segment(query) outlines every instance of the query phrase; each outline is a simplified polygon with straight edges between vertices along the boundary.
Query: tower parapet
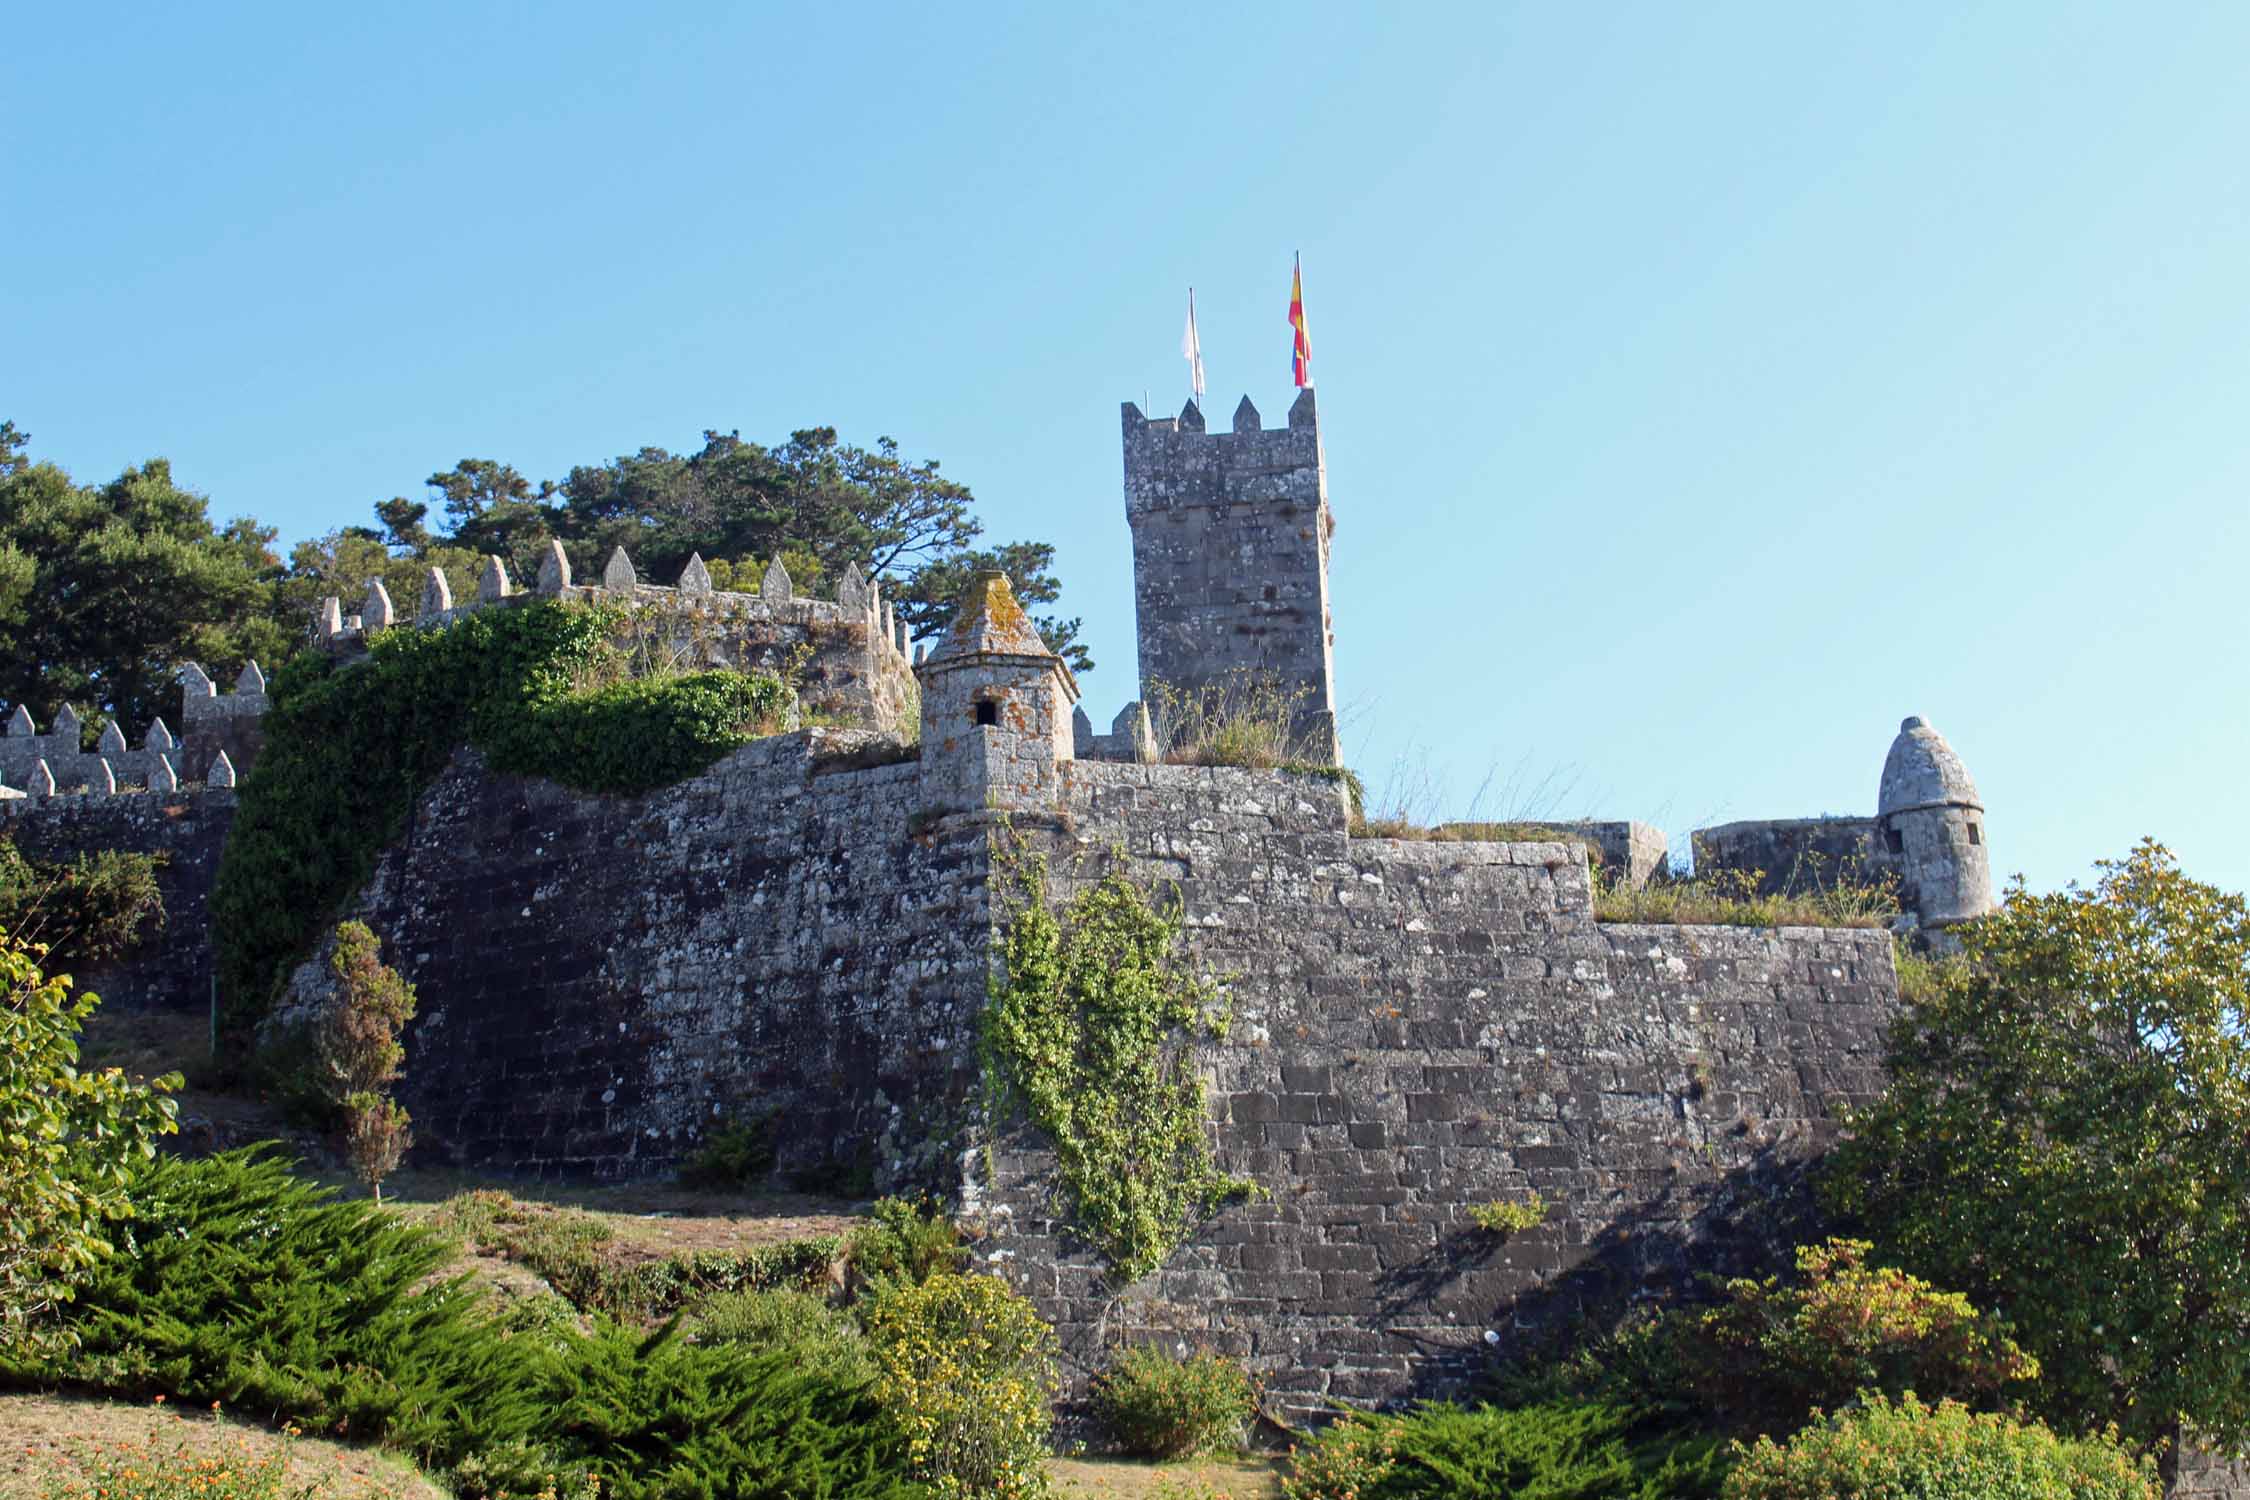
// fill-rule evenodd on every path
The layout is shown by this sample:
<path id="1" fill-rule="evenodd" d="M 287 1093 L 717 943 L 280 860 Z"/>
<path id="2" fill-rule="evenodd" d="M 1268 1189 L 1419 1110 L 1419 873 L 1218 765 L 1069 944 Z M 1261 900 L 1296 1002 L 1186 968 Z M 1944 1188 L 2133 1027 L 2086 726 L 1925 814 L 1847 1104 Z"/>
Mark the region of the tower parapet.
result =
<path id="1" fill-rule="evenodd" d="M 1176 418 L 1151 420 L 1131 401 L 1122 406 L 1125 499 L 1133 543 L 1142 700 L 1160 701 L 1162 688 L 1192 697 L 1242 677 L 1268 677 L 1297 703 L 1296 728 L 1309 758 L 1333 763 L 1337 758 L 1327 565 L 1331 523 L 1315 397 L 1310 387 L 1300 391 L 1283 428 L 1267 429 L 1247 396 L 1238 404 L 1230 432 L 1208 432 L 1201 409 L 1191 400 Z"/>

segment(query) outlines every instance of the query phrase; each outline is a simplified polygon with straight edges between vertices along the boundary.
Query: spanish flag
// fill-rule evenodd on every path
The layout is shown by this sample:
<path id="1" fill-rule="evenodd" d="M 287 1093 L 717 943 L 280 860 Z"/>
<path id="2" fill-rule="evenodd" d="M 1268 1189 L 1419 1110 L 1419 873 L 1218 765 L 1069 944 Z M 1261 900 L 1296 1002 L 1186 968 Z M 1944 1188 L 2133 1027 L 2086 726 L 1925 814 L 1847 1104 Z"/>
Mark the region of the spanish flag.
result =
<path id="1" fill-rule="evenodd" d="M 1300 388 L 1312 385 L 1309 367 L 1310 355 L 1309 338 L 1303 305 L 1301 263 L 1301 254 L 1297 259 L 1289 308 L 1289 322 L 1294 331 L 1293 352 L 1293 375 L 1295 385 Z"/>

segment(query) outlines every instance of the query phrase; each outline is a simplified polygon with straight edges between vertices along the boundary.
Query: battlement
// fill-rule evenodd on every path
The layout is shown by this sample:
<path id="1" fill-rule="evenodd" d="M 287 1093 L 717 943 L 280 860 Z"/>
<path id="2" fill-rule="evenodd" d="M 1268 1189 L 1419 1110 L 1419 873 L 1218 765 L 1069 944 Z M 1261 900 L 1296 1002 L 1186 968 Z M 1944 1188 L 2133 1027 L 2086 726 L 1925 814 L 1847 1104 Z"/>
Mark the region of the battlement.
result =
<path id="1" fill-rule="evenodd" d="M 1132 401 L 1122 405 L 1126 495 L 1129 516 L 1184 506 L 1220 506 L 1250 504 L 1321 508 L 1326 504 L 1324 463 L 1313 391 L 1308 387 L 1299 393 L 1282 428 L 1266 429 L 1257 409 L 1246 394 L 1235 409 L 1231 431 L 1210 433 L 1201 409 L 1191 400 L 1176 418 L 1148 419 Z"/>
<path id="2" fill-rule="evenodd" d="M 151 722 L 138 749 L 129 748 L 127 738 L 116 722 L 104 727 L 94 752 L 82 751 L 82 720 L 67 703 L 60 709 L 48 731 L 41 734 L 26 708 L 18 704 L 0 741 L 0 801 L 35 800 L 70 795 L 107 796 L 138 792 L 171 794 L 185 783 L 202 782 L 217 788 L 233 788 L 238 770 L 227 749 L 230 736 L 239 742 L 245 725 L 253 733 L 268 704 L 263 670 L 253 661 L 245 666 L 232 691 L 222 695 L 200 666 L 190 662 L 179 671 L 183 692 L 183 737 L 176 738 L 160 716 Z"/>
<path id="3" fill-rule="evenodd" d="M 412 624 L 417 628 L 441 628 L 487 608 L 513 608 L 539 600 L 619 603 L 650 612 L 646 627 L 684 669 L 785 670 L 802 653 L 799 680 L 807 708 L 891 729 L 903 723 L 914 702 L 912 650 L 905 625 L 879 585 L 849 564 L 830 601 L 799 594 L 779 558 L 768 564 L 756 593 L 716 590 L 701 556 L 692 554 L 672 587 L 646 583 L 622 546 L 613 551 L 596 583 L 577 583 L 561 543 L 551 543 L 532 590 L 519 589 L 498 556 L 487 556 L 475 594 L 457 602 L 441 569 L 429 568 Z M 345 615 L 339 598 L 324 598 L 313 628 L 317 645 L 341 655 L 363 650 L 371 635 L 403 623 L 384 583 L 376 578 L 356 614 Z"/>

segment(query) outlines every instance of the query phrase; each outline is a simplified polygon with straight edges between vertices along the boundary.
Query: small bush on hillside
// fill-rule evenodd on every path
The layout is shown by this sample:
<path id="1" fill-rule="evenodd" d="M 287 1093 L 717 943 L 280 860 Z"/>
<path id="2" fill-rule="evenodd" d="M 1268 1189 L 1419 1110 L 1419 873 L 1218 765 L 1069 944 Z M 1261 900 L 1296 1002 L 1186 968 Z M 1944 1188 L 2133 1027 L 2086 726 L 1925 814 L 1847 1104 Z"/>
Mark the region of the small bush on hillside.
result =
<path id="1" fill-rule="evenodd" d="M 1151 1345 L 1127 1349 L 1093 1387 L 1095 1414 L 1125 1453 L 1164 1460 L 1240 1448 L 1257 1409 L 1257 1385 L 1237 1361 L 1203 1350 L 1182 1358 Z"/>
<path id="2" fill-rule="evenodd" d="M 937 1274 L 959 1269 L 967 1255 L 956 1226 L 929 1200 L 888 1197 L 874 1203 L 869 1221 L 856 1228 L 847 1241 L 846 1251 L 855 1287 L 877 1295 L 888 1288 L 922 1283 Z"/>
<path id="3" fill-rule="evenodd" d="M 1815 1408 L 1836 1409 L 1863 1391 L 1950 1397 L 1988 1406 L 2001 1405 L 2039 1374 L 2039 1364 L 2010 1339 L 2005 1325 L 1954 1295 L 1892 1268 L 1868 1266 L 1864 1242 L 1834 1240 L 1797 1250 L 1797 1278 L 1738 1279 L 1725 1284 L 1726 1301 L 1712 1309 L 1675 1311 L 1622 1330 L 1557 1363 L 1501 1378 L 1502 1397 L 1517 1402 L 1559 1398 L 1606 1400 L 1685 1423 L 1741 1434 L 1787 1433 L 1804 1424 Z"/>
<path id="4" fill-rule="evenodd" d="M 1730 1281 L 1726 1303 L 1684 1324 L 1687 1377 L 1717 1405 L 1770 1431 L 1793 1429 L 1817 1407 L 1835 1409 L 1865 1390 L 1996 1404 L 2010 1388 L 2038 1378 L 2040 1366 L 2009 1337 L 2004 1324 L 1972 1307 L 1966 1299 L 1892 1268 L 1868 1266 L 1866 1242 L 1833 1239 L 1796 1251 L 1797 1277 L 1793 1284 L 1774 1278 Z"/>
<path id="5" fill-rule="evenodd" d="M 408 1114 L 387 1092 L 400 1075 L 404 1052 L 397 1035 L 416 1012 L 416 990 L 381 960 L 379 940 L 365 923 L 347 920 L 336 928 L 330 969 L 335 982 L 334 998 L 315 1035 L 332 1103 L 340 1112 L 351 1167 L 379 1203 L 382 1180 L 394 1170 L 412 1140 Z"/>
<path id="6" fill-rule="evenodd" d="M 1047 1494 L 1044 1472 L 1056 1385 L 1053 1332 L 1023 1298 L 992 1277 L 940 1273 L 917 1285 L 899 1285 L 874 1301 L 866 1321 L 880 1371 L 876 1394 L 905 1433 L 915 1471 L 942 1497 L 1021 1497 Z"/>
<path id="7" fill-rule="evenodd" d="M 760 1186 L 774 1166 L 775 1154 L 772 1139 L 773 1116 L 763 1115 L 751 1119 L 730 1121 L 714 1132 L 680 1168 L 677 1176 L 682 1186 L 701 1191 L 734 1192 Z"/>
<path id="8" fill-rule="evenodd" d="M 112 1251 L 117 1222 L 134 1213 L 130 1174 L 175 1127 L 176 1104 L 164 1094 L 179 1085 L 177 1074 L 138 1084 L 115 1069 L 81 1069 L 78 1037 L 98 997 L 69 994 L 70 979 L 43 975 L 37 950 L 0 931 L 0 1355 L 24 1352 L 47 1336 L 39 1326 Z"/>
<path id="9" fill-rule="evenodd" d="M 876 1372 L 867 1342 L 850 1316 L 811 1293 L 793 1289 L 720 1293 L 704 1302 L 688 1324 L 689 1337 L 702 1344 L 736 1344 L 750 1350 L 784 1350 L 802 1368 L 853 1383 L 871 1382 Z"/>
<path id="10" fill-rule="evenodd" d="M 1554 1402 L 1510 1409 L 1430 1405 L 1400 1417 L 1355 1416 L 1296 1450 L 1294 1475 L 1283 1486 L 1289 1500 L 1452 1500 L 1461 1496 L 1566 1496 L 1573 1500 L 1706 1500 L 1716 1495 L 1728 1461 L 1721 1438 L 1656 1428 L 1625 1408 L 1597 1402 Z"/>
<path id="11" fill-rule="evenodd" d="M 121 955 L 166 920 L 156 871 L 164 866 L 166 856 L 105 850 L 82 853 L 67 862 L 27 859 L 8 836 L 0 835 L 0 926 L 27 944 L 41 944 L 46 950 L 44 966 L 51 973 L 65 973 Z"/>
<path id="12" fill-rule="evenodd" d="M 1996 1414 L 1974 1414 L 1953 1401 L 1927 1407 L 1910 1395 L 1896 1403 L 1876 1394 L 1859 1408 L 1805 1429 L 1782 1445 L 1764 1437 L 1743 1453 L 1721 1492 L 1726 1500 L 1854 1500 L 1872 1496 L 1941 1497 L 1945 1500 L 2156 1500 L 2160 1492 L 2151 1466 L 2130 1457 L 2109 1437 L 2064 1439 L 2039 1424 L 2022 1425 Z"/>

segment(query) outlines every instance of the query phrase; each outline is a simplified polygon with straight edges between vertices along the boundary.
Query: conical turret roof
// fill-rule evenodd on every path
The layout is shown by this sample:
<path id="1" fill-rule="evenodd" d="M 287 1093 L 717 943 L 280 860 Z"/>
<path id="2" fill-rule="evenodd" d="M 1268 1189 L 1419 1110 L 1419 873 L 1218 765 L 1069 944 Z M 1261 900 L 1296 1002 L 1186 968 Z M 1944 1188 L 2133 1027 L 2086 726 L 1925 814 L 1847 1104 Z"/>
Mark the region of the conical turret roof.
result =
<path id="1" fill-rule="evenodd" d="M 1005 573 L 995 570 L 980 571 L 964 594 L 958 611 L 930 656 L 930 662 L 985 653 L 1045 657 L 1054 655 L 1014 595 Z"/>
<path id="2" fill-rule="evenodd" d="M 1952 805 L 1982 808 L 1981 797 L 1964 764 L 1939 732 L 1919 715 L 1904 720 L 1883 767 L 1878 804 L 1879 817 L 1924 807 Z"/>

